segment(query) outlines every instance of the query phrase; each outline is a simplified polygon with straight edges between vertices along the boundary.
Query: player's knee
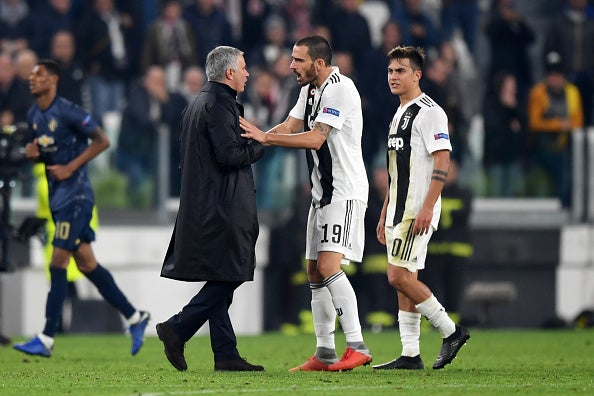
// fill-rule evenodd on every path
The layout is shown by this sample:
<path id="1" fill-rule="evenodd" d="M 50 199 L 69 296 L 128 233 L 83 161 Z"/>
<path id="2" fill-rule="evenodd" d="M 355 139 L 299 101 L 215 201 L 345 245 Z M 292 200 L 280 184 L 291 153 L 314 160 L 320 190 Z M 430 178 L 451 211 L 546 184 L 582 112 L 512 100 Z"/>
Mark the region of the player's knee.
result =
<path id="1" fill-rule="evenodd" d="M 408 290 L 409 285 L 415 280 L 414 274 L 409 272 L 406 268 L 398 267 L 395 266 L 389 270 L 387 274 L 388 282 L 393 288 L 403 291 Z"/>

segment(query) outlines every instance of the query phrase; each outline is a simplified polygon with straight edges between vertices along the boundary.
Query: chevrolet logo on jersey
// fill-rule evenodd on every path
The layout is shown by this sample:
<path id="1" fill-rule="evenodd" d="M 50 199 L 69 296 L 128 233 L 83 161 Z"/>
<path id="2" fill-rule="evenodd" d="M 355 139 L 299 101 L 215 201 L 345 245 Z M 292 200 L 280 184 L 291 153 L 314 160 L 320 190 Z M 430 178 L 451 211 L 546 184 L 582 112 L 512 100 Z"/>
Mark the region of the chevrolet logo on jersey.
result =
<path id="1" fill-rule="evenodd" d="M 390 135 L 388 138 L 388 150 L 394 150 L 399 151 L 403 149 L 404 145 L 404 139 L 401 137 L 396 136 L 398 135 Z"/>
<path id="2" fill-rule="evenodd" d="M 54 144 L 54 138 L 50 136 L 48 136 L 44 134 L 38 138 L 38 144 L 43 147 L 47 147 Z"/>
<path id="3" fill-rule="evenodd" d="M 56 119 L 54 118 L 52 118 L 48 124 L 48 128 L 51 132 L 55 132 L 58 126 L 58 123 Z"/>

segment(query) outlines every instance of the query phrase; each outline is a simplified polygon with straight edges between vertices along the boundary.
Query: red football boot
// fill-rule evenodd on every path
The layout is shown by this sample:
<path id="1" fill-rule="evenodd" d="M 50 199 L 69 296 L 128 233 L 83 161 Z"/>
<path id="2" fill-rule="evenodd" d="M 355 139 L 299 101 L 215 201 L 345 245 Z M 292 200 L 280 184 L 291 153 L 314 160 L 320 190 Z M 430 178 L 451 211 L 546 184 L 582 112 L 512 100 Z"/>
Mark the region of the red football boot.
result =
<path id="1" fill-rule="evenodd" d="M 321 361 L 313 354 L 306 362 L 299 366 L 289 369 L 289 372 L 308 371 L 328 371 L 330 365 Z"/>
<path id="2" fill-rule="evenodd" d="M 359 366 L 363 365 L 367 365 L 371 363 L 372 357 L 366 354 L 357 351 L 350 347 L 347 347 L 343 355 L 339 361 L 329 366 L 328 369 L 330 371 L 344 371 L 351 370 Z"/>

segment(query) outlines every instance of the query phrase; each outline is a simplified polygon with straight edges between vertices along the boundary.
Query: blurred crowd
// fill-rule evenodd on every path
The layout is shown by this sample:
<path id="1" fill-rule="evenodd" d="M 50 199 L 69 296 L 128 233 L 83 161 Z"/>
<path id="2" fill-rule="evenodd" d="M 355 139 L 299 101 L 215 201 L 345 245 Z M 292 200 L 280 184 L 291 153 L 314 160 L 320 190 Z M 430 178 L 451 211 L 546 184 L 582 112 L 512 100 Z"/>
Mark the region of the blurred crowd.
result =
<path id="1" fill-rule="evenodd" d="M 246 118 L 265 130 L 284 120 L 299 90 L 290 68 L 293 41 L 311 33 L 326 36 L 334 50 L 333 63 L 354 80 L 362 97 L 364 117 L 363 152 L 370 180 L 382 164 L 387 127 L 399 102 L 387 89 L 386 52 L 397 45 L 424 46 L 428 57 L 421 88 L 448 112 L 454 157 L 460 167 L 460 182 L 471 187 L 475 195 L 497 197 L 555 196 L 566 206 L 571 205 L 570 134 L 592 124 L 594 63 L 594 8 L 589 0 L 554 0 L 540 3 L 527 0 L 79 0 L 0 0 L 0 125 L 26 121 L 26 113 L 33 100 L 28 90 L 28 75 L 37 58 L 52 57 L 63 67 L 58 93 L 87 109 L 104 127 L 112 140 L 111 154 L 97 178 L 120 180 L 124 198 L 120 204 L 129 207 L 150 207 L 155 204 L 158 135 L 165 125 L 169 130 L 169 196 L 179 195 L 177 132 L 181 111 L 206 81 L 203 69 L 206 54 L 217 45 L 233 45 L 244 51 L 251 75 L 246 92 L 238 99 L 244 104 Z M 256 164 L 258 203 L 263 213 L 292 212 L 308 180 L 300 153 L 278 148 L 268 150 L 264 159 Z M 26 168 L 23 180 L 32 184 Z M 22 188 L 21 195 L 33 194 L 28 188 Z M 101 205 L 101 186 L 96 187 Z M 114 196 L 112 180 L 108 195 Z"/>

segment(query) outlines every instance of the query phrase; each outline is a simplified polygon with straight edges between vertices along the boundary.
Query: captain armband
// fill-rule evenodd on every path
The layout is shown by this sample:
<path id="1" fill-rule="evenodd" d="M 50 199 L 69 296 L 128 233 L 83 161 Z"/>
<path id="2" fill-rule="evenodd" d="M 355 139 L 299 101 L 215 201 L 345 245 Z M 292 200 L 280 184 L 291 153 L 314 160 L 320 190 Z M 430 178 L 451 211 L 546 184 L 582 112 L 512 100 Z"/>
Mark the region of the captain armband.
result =
<path id="1" fill-rule="evenodd" d="M 440 170 L 433 170 L 433 173 L 431 179 L 439 182 L 445 183 L 448 175 L 448 172 Z"/>

